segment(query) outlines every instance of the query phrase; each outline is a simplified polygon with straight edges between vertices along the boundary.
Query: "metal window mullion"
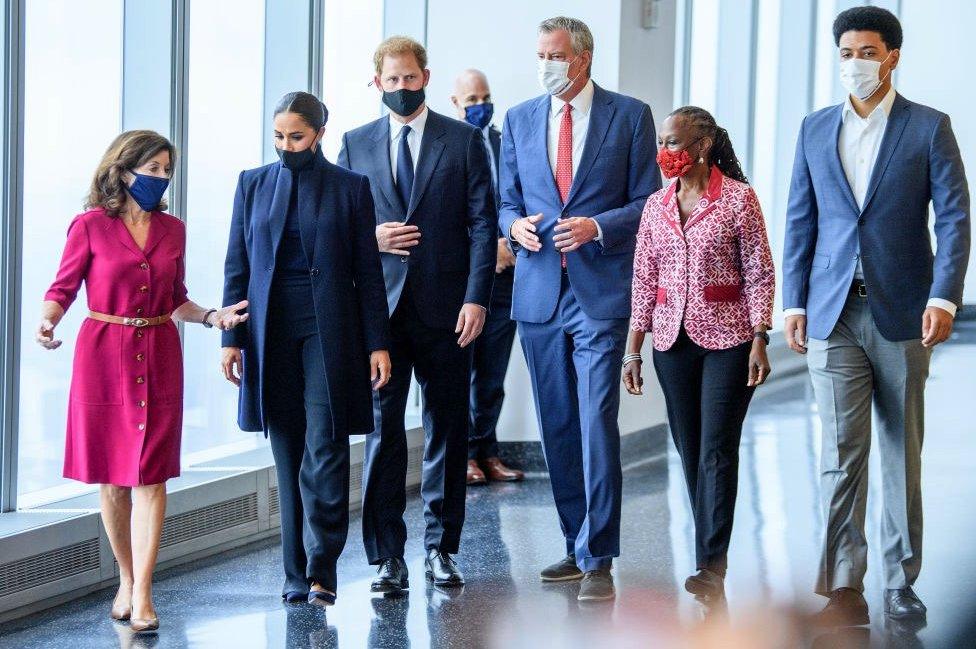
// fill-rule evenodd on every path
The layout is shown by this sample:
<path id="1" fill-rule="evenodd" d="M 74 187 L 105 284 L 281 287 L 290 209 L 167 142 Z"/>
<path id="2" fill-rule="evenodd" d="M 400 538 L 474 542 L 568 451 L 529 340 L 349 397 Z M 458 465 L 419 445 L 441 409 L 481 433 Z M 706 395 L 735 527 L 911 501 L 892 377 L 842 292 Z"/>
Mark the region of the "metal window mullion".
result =
<path id="1" fill-rule="evenodd" d="M 17 459 L 19 415 L 20 342 L 21 338 L 20 307 L 22 267 L 24 101 L 24 45 L 26 0 L 9 0 L 5 3 L 3 30 L 3 152 L 2 159 L 3 193 L 0 214 L 2 253 L 0 260 L 0 320 L 6 333 L 0 345 L 0 447 L 0 512 L 14 511 L 17 504 Z"/>
<path id="2" fill-rule="evenodd" d="M 188 151 L 188 100 L 189 58 L 190 0 L 173 0 L 172 11 L 171 42 L 170 134 L 170 138 L 178 152 L 177 163 L 173 171 L 170 210 L 186 222 Z"/>

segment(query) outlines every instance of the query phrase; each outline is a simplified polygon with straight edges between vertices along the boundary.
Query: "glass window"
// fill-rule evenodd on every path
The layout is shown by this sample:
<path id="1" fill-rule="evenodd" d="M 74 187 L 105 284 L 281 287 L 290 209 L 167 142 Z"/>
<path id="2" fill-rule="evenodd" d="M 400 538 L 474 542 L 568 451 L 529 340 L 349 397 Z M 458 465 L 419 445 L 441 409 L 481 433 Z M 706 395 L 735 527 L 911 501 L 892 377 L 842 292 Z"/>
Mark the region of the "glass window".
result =
<path id="1" fill-rule="evenodd" d="M 80 324 L 86 315 L 86 298 L 83 290 L 56 332 L 65 345 L 52 353 L 35 344 L 33 333 L 37 323 L 41 298 L 55 275 L 71 218 L 83 211 L 82 204 L 96 166 L 108 145 L 121 129 L 122 0 L 30 0 L 26 5 L 23 248 L 18 469 L 19 506 L 28 507 L 78 493 L 88 487 L 61 477 L 64 452 L 64 434 L 74 343 Z"/>
<path id="2" fill-rule="evenodd" d="M 184 217 L 187 223 L 187 282 L 191 299 L 202 305 L 217 305 L 222 297 L 224 256 L 231 216 L 233 198 L 240 171 L 262 165 L 264 48 L 264 24 L 265 4 L 263 0 L 210 0 L 190 3 L 187 151 L 180 151 L 187 163 L 187 205 Z M 184 466 L 249 449 L 263 443 L 262 433 L 241 432 L 237 426 L 238 390 L 218 373 L 220 353 L 219 332 L 188 324 L 184 331 L 185 375 L 183 461 Z"/>

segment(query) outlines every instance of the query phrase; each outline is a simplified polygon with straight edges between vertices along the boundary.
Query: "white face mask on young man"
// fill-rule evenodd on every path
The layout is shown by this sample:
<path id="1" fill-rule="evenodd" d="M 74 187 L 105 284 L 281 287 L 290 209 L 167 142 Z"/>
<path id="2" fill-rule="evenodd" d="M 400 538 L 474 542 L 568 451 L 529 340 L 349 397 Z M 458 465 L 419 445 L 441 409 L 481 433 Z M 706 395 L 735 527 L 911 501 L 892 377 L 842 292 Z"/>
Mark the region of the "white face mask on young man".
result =
<path id="1" fill-rule="evenodd" d="M 847 92 L 862 101 L 869 99 L 881 86 L 884 80 L 880 75 L 881 66 L 890 58 L 891 54 L 885 60 L 880 62 L 859 58 L 850 58 L 840 62 L 840 82 Z"/>
<path id="2" fill-rule="evenodd" d="M 568 72 L 571 65 L 576 59 L 570 62 L 545 59 L 538 59 L 537 73 L 539 82 L 544 90 L 553 96 L 557 96 L 565 92 L 576 80 L 582 72 L 582 70 L 574 79 L 569 79 Z"/>

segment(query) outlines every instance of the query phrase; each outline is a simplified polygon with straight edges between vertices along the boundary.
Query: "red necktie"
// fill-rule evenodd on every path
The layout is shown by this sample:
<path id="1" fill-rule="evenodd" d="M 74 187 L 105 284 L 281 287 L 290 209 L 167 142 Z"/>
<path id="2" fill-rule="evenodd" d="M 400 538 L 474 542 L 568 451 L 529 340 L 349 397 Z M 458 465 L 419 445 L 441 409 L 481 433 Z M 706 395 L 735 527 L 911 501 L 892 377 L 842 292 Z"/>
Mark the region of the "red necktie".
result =
<path id="1" fill-rule="evenodd" d="M 568 102 L 564 104 L 560 126 L 557 150 L 555 179 L 560 196 L 564 206 L 568 197 L 573 179 L 573 164 L 572 157 L 573 147 L 572 118 L 571 114 L 572 106 Z M 561 252 L 561 268 L 567 268 L 566 254 Z"/>

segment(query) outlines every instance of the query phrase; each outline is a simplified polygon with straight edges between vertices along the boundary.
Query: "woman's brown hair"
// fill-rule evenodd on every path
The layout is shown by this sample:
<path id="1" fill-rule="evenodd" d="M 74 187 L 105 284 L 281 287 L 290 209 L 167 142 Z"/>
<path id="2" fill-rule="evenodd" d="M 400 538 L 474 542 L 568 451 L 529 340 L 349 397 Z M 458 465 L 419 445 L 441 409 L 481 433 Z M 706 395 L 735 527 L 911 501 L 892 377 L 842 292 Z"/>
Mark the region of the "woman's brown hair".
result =
<path id="1" fill-rule="evenodd" d="M 168 151 L 170 158 L 170 168 L 174 169 L 176 162 L 176 149 L 168 139 L 152 130 L 134 130 L 121 133 L 111 143 L 96 170 L 85 205 L 85 209 L 102 208 L 112 217 L 117 217 L 128 199 L 124 174 L 142 166 L 162 151 Z M 164 197 L 155 209 L 164 210 L 167 206 Z"/>

